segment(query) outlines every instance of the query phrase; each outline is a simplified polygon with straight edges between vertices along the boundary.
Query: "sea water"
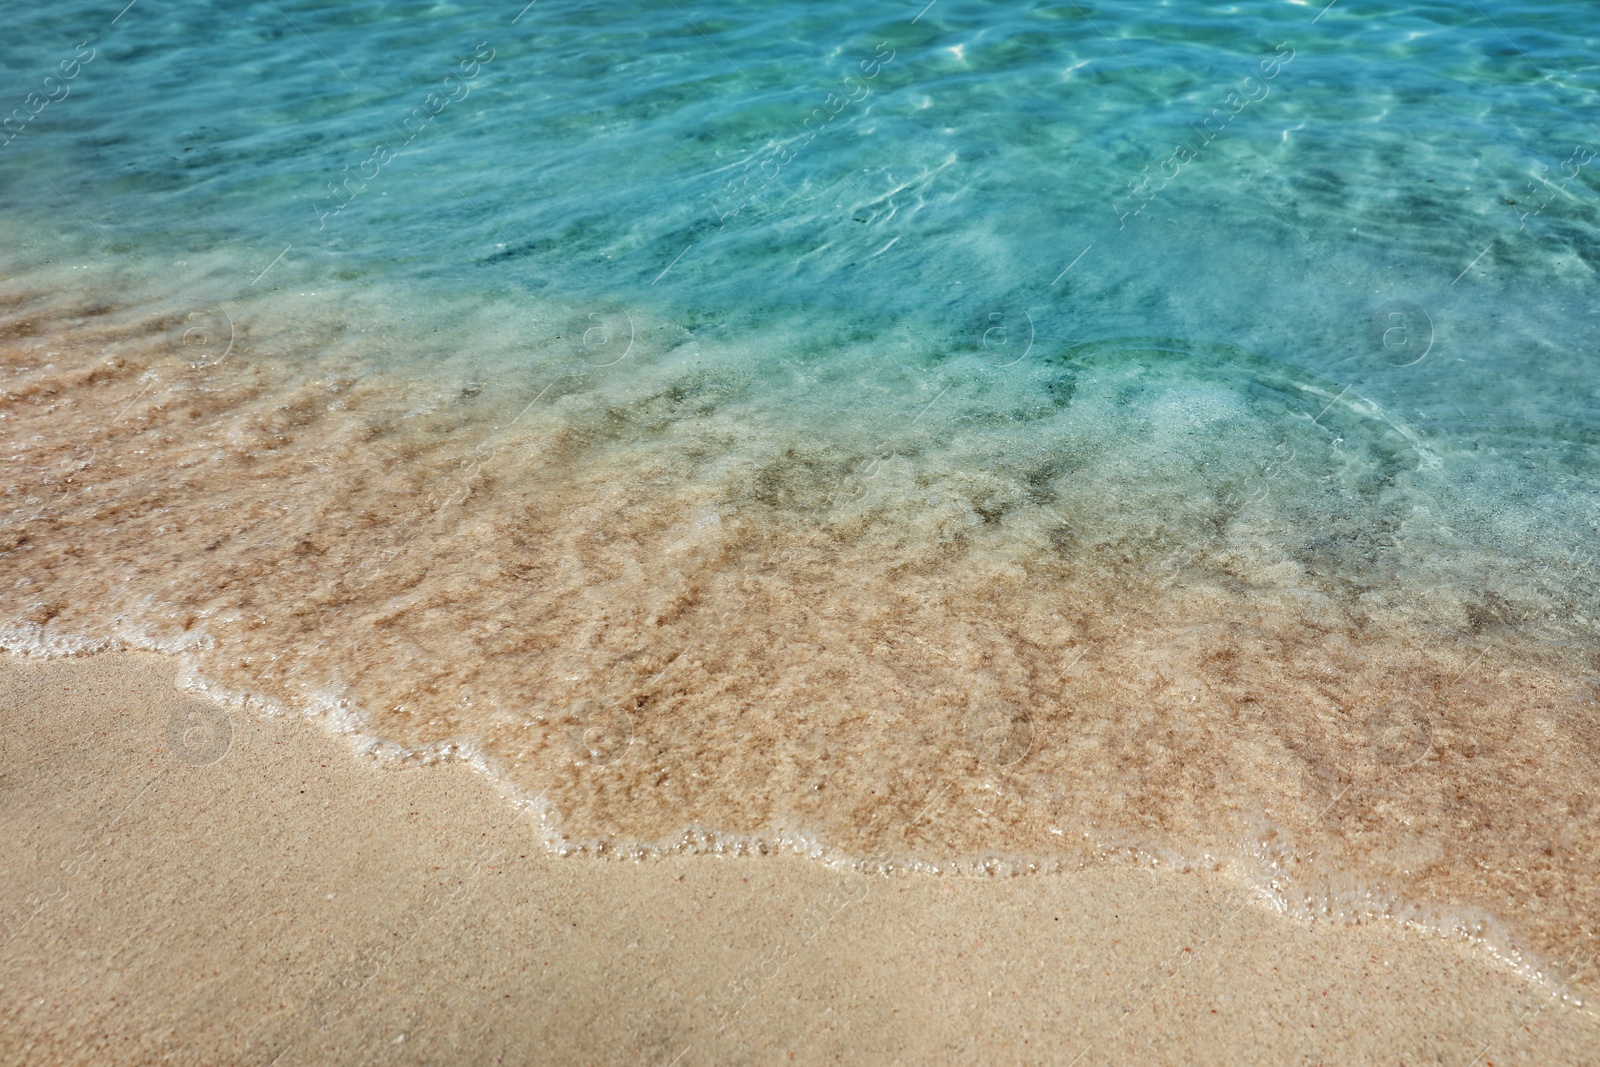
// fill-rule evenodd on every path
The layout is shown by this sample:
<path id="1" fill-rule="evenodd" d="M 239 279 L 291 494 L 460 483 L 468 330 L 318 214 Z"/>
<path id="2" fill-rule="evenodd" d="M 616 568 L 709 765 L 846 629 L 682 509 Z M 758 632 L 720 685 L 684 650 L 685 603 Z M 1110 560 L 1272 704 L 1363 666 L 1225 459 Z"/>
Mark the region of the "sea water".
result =
<path id="1" fill-rule="evenodd" d="M 840 863 L 959 872 L 1024 871 L 1126 858 L 1230 868 L 1294 913 L 1401 919 L 1478 937 L 1582 981 L 1600 921 L 1600 128 L 1593 12 L 1559 0 L 1378 3 L 682 3 L 64 3 L 10 6 L 0 47 L 0 623 L 6 648 L 58 653 L 131 646 L 178 653 L 194 686 L 264 706 L 322 713 L 384 753 L 474 759 L 536 814 L 555 848 L 634 856 L 662 849 L 798 847 Z"/>

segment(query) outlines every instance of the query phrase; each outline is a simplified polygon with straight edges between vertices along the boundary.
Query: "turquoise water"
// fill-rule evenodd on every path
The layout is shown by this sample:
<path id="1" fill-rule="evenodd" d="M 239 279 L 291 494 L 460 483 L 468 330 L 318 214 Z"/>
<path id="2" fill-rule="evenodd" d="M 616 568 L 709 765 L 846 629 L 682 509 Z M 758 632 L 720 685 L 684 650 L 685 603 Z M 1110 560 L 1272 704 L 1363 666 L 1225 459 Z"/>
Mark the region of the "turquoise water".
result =
<path id="1" fill-rule="evenodd" d="M 768 4 L 706 14 L 659 4 L 626 14 L 544 2 L 524 12 L 472 5 L 169 7 L 137 3 L 112 25 L 100 4 L 13 11 L 4 56 L 6 102 L 19 106 L 83 40 L 96 56 L 0 155 L 9 214 L 56 227 L 58 240 L 105 256 L 107 240 L 133 259 L 222 248 L 257 271 L 291 247 L 266 278 L 277 285 L 354 284 L 373 276 L 496 302 L 542 292 L 643 305 L 697 329 L 737 332 L 803 313 L 819 338 L 912 336 L 929 371 L 999 311 L 1027 311 L 1041 347 L 1127 334 L 1225 339 L 1301 368 L 1391 390 L 1402 404 L 1431 399 L 1371 358 L 1367 318 L 1388 299 L 1409 300 L 1427 311 L 1441 346 L 1433 365 L 1456 359 L 1466 388 L 1504 377 L 1479 363 L 1484 349 L 1522 340 L 1535 359 L 1593 336 L 1583 297 L 1595 260 L 1592 20 L 1572 5 L 1495 5 L 1495 24 L 1468 5 L 1334 6 L 1313 23 L 1314 5 L 935 5 L 913 24 L 906 10 Z"/>
<path id="2" fill-rule="evenodd" d="M 165 4 L 142 0 L 122 10 L 76 2 L 12 11 L 0 49 L 8 382 L 7 645 L 56 650 L 132 645 L 178 652 L 213 692 L 324 712 L 380 748 L 474 757 L 532 804 L 561 848 L 784 843 L 857 862 L 1042 864 L 1127 850 L 1234 865 L 1290 909 L 1414 915 L 1453 930 L 1490 916 L 1513 945 L 1563 951 L 1595 935 L 1598 631 L 1595 531 L 1600 528 L 1600 61 L 1592 12 L 1573 3 L 974 4 L 516 5 Z"/>
<path id="3" fill-rule="evenodd" d="M 632 310 L 716 342 L 762 344 L 779 332 L 793 359 L 849 347 L 869 377 L 902 372 L 940 384 L 964 356 L 1008 365 L 1019 348 L 1037 362 L 1083 342 L 1132 335 L 1228 342 L 1370 397 L 1435 433 L 1489 443 L 1507 420 L 1520 449 L 1555 423 L 1580 435 L 1597 395 L 1583 355 L 1593 343 L 1596 213 L 1593 38 L 1584 11 L 1561 6 L 1362 8 L 1099 5 L 935 5 L 925 13 L 775 4 L 699 16 L 670 4 L 628 14 L 545 3 L 520 12 L 471 6 L 247 8 L 134 6 L 112 22 L 98 5 L 17 12 L 5 48 L 6 99 L 22 107 L 61 92 L 0 153 L 8 217 L 48 229 L 51 255 L 89 257 L 154 277 L 167 258 L 213 252 L 232 260 L 238 275 L 211 281 L 226 299 L 249 277 L 278 289 L 399 287 L 410 311 L 445 322 L 554 301 L 629 332 Z M 1035 385 L 1023 371 L 985 383 L 1001 405 Z M 489 365 L 514 375 L 526 359 L 516 348 L 483 354 Z"/>

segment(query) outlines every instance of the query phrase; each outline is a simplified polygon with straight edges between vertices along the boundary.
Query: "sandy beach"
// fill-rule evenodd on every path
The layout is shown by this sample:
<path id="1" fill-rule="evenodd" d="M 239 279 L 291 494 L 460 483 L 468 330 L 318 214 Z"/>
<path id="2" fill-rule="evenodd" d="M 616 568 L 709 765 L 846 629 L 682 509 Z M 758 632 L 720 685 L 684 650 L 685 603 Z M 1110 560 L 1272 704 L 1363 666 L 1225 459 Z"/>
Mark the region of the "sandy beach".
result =
<path id="1" fill-rule="evenodd" d="M 1600 130 L 1593 12 L 1555 0 L 1342 4 L 959 3 L 565 4 L 55 3 L 10 5 L 0 51 L 0 1063 L 51 1064 L 1340 1064 L 1600 1064 Z"/>
<path id="2" fill-rule="evenodd" d="M 798 856 L 685 855 L 642 862 L 549 856 L 530 822 L 466 765 L 399 766 L 363 756 L 318 722 L 226 712 L 176 688 L 176 663 L 151 654 L 109 654 L 73 659 L 0 658 L 4 945 L 0 953 L 0 1060 L 9 1063 L 638 1063 L 1394 1063 L 1600 1063 L 1600 1019 L 1476 949 L 1382 922 L 1363 926 L 1292 921 L 1270 911 L 1225 876 L 1111 868 L 1007 879 L 863 876 Z"/>

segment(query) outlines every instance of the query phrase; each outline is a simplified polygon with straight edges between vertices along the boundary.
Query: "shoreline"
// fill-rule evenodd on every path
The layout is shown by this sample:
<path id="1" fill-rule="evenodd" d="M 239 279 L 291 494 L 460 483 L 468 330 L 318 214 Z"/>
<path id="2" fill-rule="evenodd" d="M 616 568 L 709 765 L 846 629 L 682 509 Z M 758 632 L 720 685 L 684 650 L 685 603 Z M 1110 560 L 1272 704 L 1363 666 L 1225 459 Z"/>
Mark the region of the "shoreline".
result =
<path id="1" fill-rule="evenodd" d="M 1491 940 L 1560 961 L 1592 948 L 1596 907 L 1594 688 L 1576 639 L 1588 631 L 1586 580 L 1550 590 L 1540 562 L 1563 545 L 1506 527 L 1520 556 L 1505 597 L 1467 582 L 1473 558 L 1422 504 L 1453 481 L 1426 473 L 1419 443 L 1366 402 L 1225 343 L 1104 343 L 1075 375 L 1098 382 L 980 432 L 968 414 L 1006 410 L 974 364 L 941 408 L 952 443 L 941 451 L 890 419 L 897 406 L 859 400 L 865 422 L 837 440 L 808 441 L 773 408 L 800 380 L 747 381 L 738 351 L 628 322 L 625 374 L 572 357 L 506 395 L 485 391 L 468 355 L 421 378 L 392 373 L 333 307 L 315 330 L 266 314 L 230 314 L 199 365 L 171 350 L 179 320 L 151 306 L 92 307 L 35 292 L 6 316 L 18 355 L 6 399 L 18 504 L 0 542 L 16 570 L 4 645 L 19 651 L 86 651 L 118 644 L 180 653 L 216 692 L 361 716 L 360 731 L 401 752 L 478 754 L 510 794 L 545 798 L 571 841 L 678 844 L 686 827 L 714 827 L 721 842 L 827 843 L 832 856 L 927 860 L 1070 856 L 1096 863 L 1124 844 L 1237 868 L 1295 914 L 1396 915 L 1474 934 L 1487 913 L 1516 924 Z M 1396 478 L 1388 491 L 1327 471 L 1280 469 L 1336 423 L 1368 444 L 1368 474 Z M 1225 424 L 1244 434 L 1267 467 L 1205 445 Z M 1123 388 L 1153 398 L 1121 431 L 1106 432 Z M 1172 370 L 1151 393 L 1146 361 Z M 836 353 L 833 383 L 858 364 Z M 1140 427 L 1170 424 L 1152 447 Z M 1065 420 L 1033 435 L 1034 415 Z M 1211 414 L 1164 420 L 1170 406 Z"/>
<path id="2" fill-rule="evenodd" d="M 1249 900 L 1228 876 L 1103 867 L 1017 879 L 859 875 L 796 855 L 666 855 L 635 863 L 548 855 L 535 825 L 500 797 L 493 782 L 461 763 L 403 766 L 359 756 L 329 730 L 294 716 L 243 716 L 176 689 L 177 662 L 157 654 L 116 652 L 63 660 L 0 655 L 6 865 L 0 979 L 0 1058 L 56 1063 L 102 1059 L 279 1064 L 390 1059 L 672 1063 L 766 1061 L 792 1052 L 797 1062 L 1252 1062 L 1320 1061 L 1593 1062 L 1600 1016 L 1559 1000 L 1479 949 L 1385 922 L 1355 926 L 1291 920 Z"/>

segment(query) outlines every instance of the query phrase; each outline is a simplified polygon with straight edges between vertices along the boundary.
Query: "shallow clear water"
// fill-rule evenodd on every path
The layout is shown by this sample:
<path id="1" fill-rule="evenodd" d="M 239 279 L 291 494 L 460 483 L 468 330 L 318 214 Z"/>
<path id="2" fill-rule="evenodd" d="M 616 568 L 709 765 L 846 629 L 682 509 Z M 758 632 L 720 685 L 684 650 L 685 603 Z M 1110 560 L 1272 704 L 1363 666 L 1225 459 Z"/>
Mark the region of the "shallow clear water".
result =
<path id="1" fill-rule="evenodd" d="M 533 806 L 560 847 L 608 850 L 799 845 L 848 862 L 1009 871 L 1133 855 L 1236 868 L 1291 910 L 1356 918 L 1385 913 L 1483 936 L 1574 973 L 1600 931 L 1600 665 L 1595 530 L 1600 527 L 1600 140 L 1595 22 L 1580 4 L 1030 4 L 642 6 L 151 4 L 121 12 L 76 2 L 10 13 L 0 55 L 4 390 L 0 621 L 9 648 L 155 647 L 184 654 L 197 686 L 322 713 L 391 752 L 471 755 Z"/>

